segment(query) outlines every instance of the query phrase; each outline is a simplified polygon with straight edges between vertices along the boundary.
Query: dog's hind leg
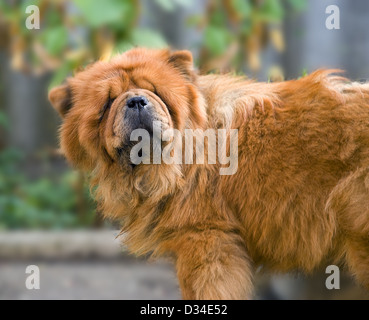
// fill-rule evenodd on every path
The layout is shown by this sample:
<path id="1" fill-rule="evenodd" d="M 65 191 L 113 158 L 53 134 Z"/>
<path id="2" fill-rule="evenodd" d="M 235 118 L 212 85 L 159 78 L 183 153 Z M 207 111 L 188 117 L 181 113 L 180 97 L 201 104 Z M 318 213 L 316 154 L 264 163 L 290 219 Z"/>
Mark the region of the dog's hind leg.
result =
<path id="1" fill-rule="evenodd" d="M 364 238 L 355 240 L 351 240 L 347 242 L 346 253 L 346 257 L 349 268 L 352 273 L 360 284 L 364 286 L 369 291 L 369 237 Z"/>
<path id="2" fill-rule="evenodd" d="M 331 194 L 327 204 L 327 209 L 335 212 L 339 228 L 338 232 L 340 240 L 339 246 L 344 254 L 348 267 L 359 283 L 360 283 L 369 290 L 369 168 L 363 168 L 356 171 L 345 178 L 335 187 Z"/>

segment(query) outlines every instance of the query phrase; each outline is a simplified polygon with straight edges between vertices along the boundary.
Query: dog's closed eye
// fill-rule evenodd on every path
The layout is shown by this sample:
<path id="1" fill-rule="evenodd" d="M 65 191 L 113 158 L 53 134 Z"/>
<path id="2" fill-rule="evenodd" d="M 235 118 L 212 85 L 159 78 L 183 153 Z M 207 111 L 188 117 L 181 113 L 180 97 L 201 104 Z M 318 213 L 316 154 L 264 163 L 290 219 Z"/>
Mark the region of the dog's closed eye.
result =
<path id="1" fill-rule="evenodd" d="M 110 95 L 108 100 L 105 104 L 100 112 L 100 116 L 99 121 L 100 124 L 103 120 L 107 112 L 108 111 L 109 111 L 112 105 L 115 100 L 116 99 L 110 98 Z"/>

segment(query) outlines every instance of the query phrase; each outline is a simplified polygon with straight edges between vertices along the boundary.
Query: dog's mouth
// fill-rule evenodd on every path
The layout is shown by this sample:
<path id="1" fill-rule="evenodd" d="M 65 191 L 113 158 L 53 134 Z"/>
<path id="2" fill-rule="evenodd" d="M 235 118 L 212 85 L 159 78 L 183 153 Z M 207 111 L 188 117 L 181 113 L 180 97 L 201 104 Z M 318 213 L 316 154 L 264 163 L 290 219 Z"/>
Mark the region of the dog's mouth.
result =
<path id="1" fill-rule="evenodd" d="M 150 160 L 150 164 L 151 162 L 151 155 L 146 155 L 146 157 L 150 157 L 150 159 L 143 159 L 145 155 L 143 149 L 145 149 L 144 147 L 142 148 L 136 147 L 136 149 L 132 149 L 139 143 L 142 143 L 142 140 L 139 141 L 130 141 L 126 143 L 121 147 L 117 148 L 116 150 L 118 161 L 122 167 L 131 169 L 132 170 L 136 168 L 142 164 L 148 162 L 148 160 Z M 150 146 L 147 146 L 146 151 L 149 147 L 150 149 L 150 153 L 152 149 L 152 133 L 150 136 Z M 142 162 L 137 159 L 139 159 L 146 160 Z"/>
<path id="2" fill-rule="evenodd" d="M 143 164 L 152 164 L 154 155 L 158 154 L 168 142 L 162 140 L 163 132 L 172 125 L 170 118 L 162 111 L 162 107 L 159 108 L 157 101 L 152 96 L 134 94 L 129 97 L 124 103 L 124 107 L 121 112 L 118 112 L 114 119 L 114 136 L 120 140 L 119 147 L 116 147 L 116 157 L 120 165 L 127 170 L 132 170 Z"/>

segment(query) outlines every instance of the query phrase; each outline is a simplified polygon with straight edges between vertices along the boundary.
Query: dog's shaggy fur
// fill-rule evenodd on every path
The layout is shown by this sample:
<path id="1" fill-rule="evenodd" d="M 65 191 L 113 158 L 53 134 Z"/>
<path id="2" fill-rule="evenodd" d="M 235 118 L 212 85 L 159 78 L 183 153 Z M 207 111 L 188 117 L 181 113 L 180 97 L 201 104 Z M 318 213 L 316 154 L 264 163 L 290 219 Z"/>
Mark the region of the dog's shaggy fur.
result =
<path id="1" fill-rule="evenodd" d="M 50 92 L 50 100 L 65 120 L 61 128 L 61 146 L 68 160 L 77 167 L 91 173 L 98 199 L 105 215 L 122 221 L 126 244 L 134 254 L 168 255 L 174 258 L 184 299 L 242 299 L 252 297 L 252 280 L 255 267 L 262 266 L 273 271 L 284 272 L 294 270 L 309 272 L 332 263 L 346 265 L 362 285 L 369 289 L 369 86 L 350 82 L 327 71 L 318 71 L 299 80 L 268 84 L 254 82 L 226 75 L 197 76 L 193 70 L 191 53 L 185 51 L 172 53 L 167 50 L 134 49 L 117 57 L 111 61 L 96 63 Z M 129 166 L 123 132 L 127 130 L 121 115 L 126 107 L 126 100 L 133 95 L 144 95 L 153 103 L 159 119 L 168 126 L 182 131 L 186 128 L 213 128 L 238 129 L 238 171 L 232 176 L 219 176 L 219 165 L 147 165 Z"/>

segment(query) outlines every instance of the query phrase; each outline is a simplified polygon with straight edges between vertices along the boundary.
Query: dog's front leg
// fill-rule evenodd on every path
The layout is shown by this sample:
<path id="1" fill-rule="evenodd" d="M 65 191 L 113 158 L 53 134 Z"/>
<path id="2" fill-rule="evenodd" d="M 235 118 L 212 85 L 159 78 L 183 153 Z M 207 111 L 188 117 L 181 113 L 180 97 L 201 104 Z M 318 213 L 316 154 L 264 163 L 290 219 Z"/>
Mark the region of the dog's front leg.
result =
<path id="1" fill-rule="evenodd" d="M 251 299 L 253 289 L 252 280 L 252 264 L 246 251 L 244 243 L 239 235 L 212 229 L 195 232 L 187 233 L 178 238 L 175 243 L 177 260 L 176 263 L 177 272 L 182 292 L 183 298 L 189 300 L 198 299 L 202 300 L 235 299 Z"/>

